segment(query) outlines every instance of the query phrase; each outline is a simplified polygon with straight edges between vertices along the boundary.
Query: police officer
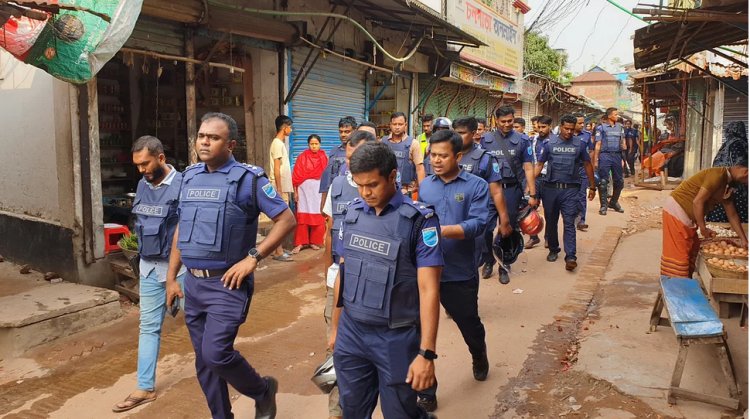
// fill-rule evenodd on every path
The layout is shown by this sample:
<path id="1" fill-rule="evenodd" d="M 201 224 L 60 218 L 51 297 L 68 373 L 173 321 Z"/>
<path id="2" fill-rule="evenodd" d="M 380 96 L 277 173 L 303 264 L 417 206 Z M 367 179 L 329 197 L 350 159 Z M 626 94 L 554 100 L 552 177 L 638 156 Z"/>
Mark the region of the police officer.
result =
<path id="1" fill-rule="evenodd" d="M 538 204 L 534 182 L 533 164 L 524 161 L 529 142 L 513 129 L 514 109 L 509 106 L 499 107 L 495 112 L 497 130 L 485 133 L 481 140 L 481 147 L 497 158 L 500 168 L 501 180 L 507 211 L 507 218 L 500 213 L 501 221 L 506 218 L 513 229 L 518 229 L 517 215 L 523 194 L 522 180 L 525 178 L 530 188 L 530 195 L 529 204 L 536 207 Z M 492 274 L 494 263 L 494 257 L 492 262 L 485 264 L 482 270 L 482 278 L 488 278 Z M 491 249 L 491 234 L 490 237 L 490 245 Z"/>
<path id="2" fill-rule="evenodd" d="M 460 168 L 459 160 L 464 160 L 463 151 L 464 146 L 462 137 L 453 130 L 435 132 L 430 139 L 430 159 L 435 174 L 427 177 L 420 185 L 420 200 L 433 206 L 441 224 L 443 256 L 445 263 L 440 282 L 440 300 L 446 311 L 457 324 L 472 357 L 473 377 L 480 382 L 486 380 L 489 368 L 485 338 L 485 330 L 478 313 L 478 296 L 479 280 L 475 245 L 477 237 L 483 236 L 488 216 L 488 186 L 486 181 Z M 428 411 L 433 411 L 437 408 L 436 385 L 418 396 L 418 404 Z M 469 144 L 473 143 L 471 134 L 467 133 Z"/>
<path id="3" fill-rule="evenodd" d="M 382 138 L 381 141 L 389 146 L 396 156 L 398 166 L 397 181 L 401 186 L 402 193 L 406 194 L 417 188 L 418 183 L 425 178 L 425 174 L 423 163 L 423 155 L 419 143 L 407 134 L 407 130 L 406 115 L 402 112 L 396 112 L 391 115 L 390 122 L 390 134 Z"/>
<path id="4" fill-rule="evenodd" d="M 333 250 L 340 246 L 331 244 L 339 240 L 339 233 L 346 210 L 350 202 L 359 197 L 359 193 L 348 167 L 351 156 L 357 147 L 367 142 L 376 142 L 376 138 L 371 132 L 357 130 L 350 135 L 347 143 L 346 154 L 346 169 L 345 173 L 334 178 L 328 191 L 327 198 L 324 204 L 323 213 L 330 221 L 331 239 L 326 241 L 328 249 L 332 253 L 333 263 L 327 272 L 326 303 L 324 311 L 324 316 L 327 327 L 327 333 L 330 337 L 334 296 L 334 286 L 335 278 L 339 270 L 338 261 L 341 255 L 337 255 Z M 334 386 L 333 390 L 329 394 L 329 419 L 340 418 L 343 414 L 340 407 L 338 386 Z"/>
<path id="5" fill-rule="evenodd" d="M 579 231 L 587 231 L 588 226 L 586 223 L 587 201 L 587 191 L 590 185 L 584 168 L 580 166 L 579 170 L 581 185 L 578 195 L 579 211 L 579 216 L 576 227 Z M 579 113 L 575 113 L 576 120 L 576 124 L 574 132 L 574 136 L 578 137 L 581 141 L 586 149 L 587 153 L 591 158 L 592 152 L 591 148 L 592 144 L 591 140 L 592 136 L 590 132 L 584 129 L 585 119 L 583 114 Z"/>
<path id="6" fill-rule="evenodd" d="M 531 118 L 535 134 L 530 139 L 524 160 L 529 162 L 535 166 L 542 151 L 543 146 L 549 139 L 553 121 L 551 117 L 546 115 L 539 115 Z M 535 189 L 541 200 L 543 200 L 541 187 L 541 183 L 546 174 L 545 168 L 542 168 L 542 175 L 535 178 Z M 524 247 L 526 249 L 531 249 L 541 242 L 538 235 L 530 235 Z M 526 193 L 530 193 L 530 189 L 524 178 L 523 186 Z M 545 238 L 545 247 L 549 246 Z"/>
<path id="7" fill-rule="evenodd" d="M 579 168 L 583 166 L 591 185 L 594 184 L 593 171 L 589 155 L 584 145 L 579 137 L 573 136 L 577 120 L 573 115 L 567 114 L 560 119 L 560 136 L 552 136 L 544 146 L 535 170 L 536 175 L 540 174 L 544 163 L 547 162 L 547 177 L 542 186 L 544 199 L 544 210 L 546 222 L 545 229 L 545 235 L 549 244 L 549 253 L 546 260 L 552 262 L 556 261 L 560 250 L 557 225 L 561 212 L 563 219 L 563 235 L 565 252 L 566 270 L 571 271 L 577 267 L 576 248 L 576 234 L 575 219 L 579 212 L 577 197 L 580 186 L 580 179 Z M 593 200 L 596 190 L 592 185 L 589 189 L 589 200 Z"/>
<path id="8" fill-rule="evenodd" d="M 254 288 L 254 272 L 260 260 L 272 252 L 295 226 L 294 216 L 259 167 L 239 163 L 231 156 L 238 137 L 237 124 L 230 116 L 220 113 L 208 113 L 202 117 L 195 147 L 201 162 L 187 168 L 184 173 L 179 208 L 179 225 L 175 233 L 167 278 L 167 305 L 172 306 L 175 296 L 183 296 L 174 278 L 182 262 L 189 270 L 185 279 L 185 319 L 196 356 L 197 375 L 213 418 L 233 418 L 227 385 L 231 384 L 240 393 L 256 400 L 256 418 L 274 418 L 276 413 L 275 396 L 279 385 L 274 377 L 261 377 L 232 346 L 239 328 L 246 318 Z M 264 241 L 255 248 L 259 215 L 261 211 L 273 220 L 274 225 Z"/>
<path id="9" fill-rule="evenodd" d="M 340 233 L 339 253 L 343 265 L 335 286 L 338 303 L 335 311 L 330 346 L 334 346 L 334 363 L 340 391 L 340 399 L 345 418 L 370 418 L 379 397 L 384 418 L 419 418 L 432 417 L 417 405 L 416 391 L 421 391 L 434 384 L 434 360 L 439 311 L 439 283 L 443 262 L 440 224 L 431 209 L 408 200 L 398 191 L 396 182 L 397 166 L 396 157 L 387 145 L 380 143 L 368 143 L 359 147 L 351 157 L 350 171 L 362 198 L 356 200 L 348 207 Z"/>
<path id="10" fill-rule="evenodd" d="M 355 118 L 348 116 L 340 119 L 338 126 L 338 130 L 341 143 L 337 146 L 330 150 L 328 154 L 329 160 L 327 165 L 321 176 L 320 186 L 319 191 L 322 195 L 321 200 L 321 213 L 322 211 L 322 206 L 326 199 L 326 195 L 332 180 L 337 176 L 342 173 L 346 162 L 346 146 L 349 136 L 354 130 L 357 125 Z"/>
<path id="11" fill-rule="evenodd" d="M 624 136 L 626 144 L 625 163 L 625 170 L 624 177 L 635 176 L 635 157 L 639 146 L 638 141 L 639 135 L 638 130 L 634 128 L 631 120 L 626 120 L 624 123 Z"/>
<path id="12" fill-rule="evenodd" d="M 426 151 L 428 144 L 429 139 L 432 134 L 433 128 L 433 122 L 434 116 L 431 114 L 427 114 L 422 117 L 422 133 L 417 138 L 420 144 L 421 150 L 424 156 L 426 155 Z"/>
<path id="13" fill-rule="evenodd" d="M 606 110 L 606 120 L 596 129 L 595 136 L 594 168 L 597 172 L 599 177 L 599 183 L 600 215 L 606 215 L 608 207 L 620 213 L 625 212 L 618 201 L 624 185 L 622 162 L 622 152 L 625 148 L 624 130 L 621 124 L 617 122 L 618 118 L 618 109 L 611 107 Z M 611 173 L 613 185 L 613 195 L 608 199 L 607 187 Z"/>
<path id="14" fill-rule="evenodd" d="M 113 407 L 113 411 L 117 413 L 126 411 L 145 403 L 151 402 L 156 398 L 155 385 L 156 368 L 160 344 L 160 334 L 166 310 L 166 277 L 172 241 L 178 218 L 177 211 L 182 175 L 166 162 L 163 145 L 155 136 L 142 136 L 135 141 L 132 148 L 133 162 L 143 177 L 138 183 L 134 204 L 132 212 L 136 217 L 134 233 L 138 236 L 138 249 L 140 257 L 139 271 L 140 319 L 137 371 L 137 390 L 133 392 L 124 400 Z M 182 284 L 186 272 L 182 268 L 177 277 L 178 282 Z"/>

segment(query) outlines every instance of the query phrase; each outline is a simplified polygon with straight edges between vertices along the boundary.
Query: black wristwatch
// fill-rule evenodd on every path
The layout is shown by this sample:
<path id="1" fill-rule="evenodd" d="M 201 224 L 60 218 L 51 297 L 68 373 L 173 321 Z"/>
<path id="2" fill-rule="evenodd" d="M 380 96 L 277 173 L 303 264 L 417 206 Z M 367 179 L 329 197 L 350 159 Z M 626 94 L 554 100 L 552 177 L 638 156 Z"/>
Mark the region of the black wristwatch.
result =
<path id="1" fill-rule="evenodd" d="M 432 361 L 438 358 L 438 356 L 434 351 L 427 349 L 420 349 L 418 354 L 422 356 L 426 359 Z"/>
<path id="2" fill-rule="evenodd" d="M 256 262 L 260 262 L 263 258 L 263 257 L 259 251 L 258 252 L 257 248 L 253 248 L 248 251 L 248 256 L 252 257 L 257 260 L 256 261 Z"/>

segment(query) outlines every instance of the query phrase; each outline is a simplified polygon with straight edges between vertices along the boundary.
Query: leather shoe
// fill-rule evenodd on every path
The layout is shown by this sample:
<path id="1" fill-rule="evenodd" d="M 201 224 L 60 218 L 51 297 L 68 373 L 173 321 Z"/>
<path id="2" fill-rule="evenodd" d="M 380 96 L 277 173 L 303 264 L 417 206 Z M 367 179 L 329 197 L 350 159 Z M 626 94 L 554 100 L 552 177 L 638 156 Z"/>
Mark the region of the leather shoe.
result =
<path id="1" fill-rule="evenodd" d="M 500 268 L 499 271 L 499 282 L 504 285 L 505 285 L 509 284 L 510 280 L 509 273 L 507 270 Z"/>
<path id="2" fill-rule="evenodd" d="M 573 271 L 577 266 L 577 262 L 576 260 L 571 258 L 572 259 L 566 259 L 566 263 L 565 268 L 567 271 Z"/>
<path id="3" fill-rule="evenodd" d="M 558 254 L 559 252 L 550 251 L 546 259 L 549 262 L 555 262 L 558 258 Z"/>
<path id="4" fill-rule="evenodd" d="M 437 399 L 429 397 L 417 396 L 417 405 L 427 412 L 433 412 L 437 409 L 438 405 Z"/>
<path id="5" fill-rule="evenodd" d="M 526 248 L 524 249 L 530 249 L 540 243 L 540 239 L 537 237 L 530 237 L 526 243 L 524 247 Z"/>
<path id="6" fill-rule="evenodd" d="M 614 210 L 619 213 L 624 213 L 624 210 L 619 203 L 620 202 L 610 202 L 608 206 L 610 208 Z"/>
<path id="7" fill-rule="evenodd" d="M 429 413 L 428 411 L 427 415 L 427 419 L 438 419 L 438 416 L 433 413 Z"/>
<path id="8" fill-rule="evenodd" d="M 580 231 L 587 231 L 588 227 L 589 227 L 588 224 L 583 223 L 579 223 L 578 225 L 577 223 L 577 229 Z"/>
<path id="9" fill-rule="evenodd" d="M 487 377 L 489 369 L 489 364 L 486 351 L 480 355 L 476 357 L 472 357 L 472 363 L 473 375 L 476 381 L 485 381 Z"/>
<path id="10" fill-rule="evenodd" d="M 493 269 L 493 265 L 488 263 L 482 267 L 482 277 L 483 279 L 487 279 L 491 277 L 492 275 Z"/>
<path id="11" fill-rule="evenodd" d="M 256 401 L 256 412 L 255 419 L 275 419 L 277 408 L 275 399 L 278 389 L 278 381 L 273 377 L 267 376 L 263 379 L 267 381 L 268 388 L 262 400 Z"/>

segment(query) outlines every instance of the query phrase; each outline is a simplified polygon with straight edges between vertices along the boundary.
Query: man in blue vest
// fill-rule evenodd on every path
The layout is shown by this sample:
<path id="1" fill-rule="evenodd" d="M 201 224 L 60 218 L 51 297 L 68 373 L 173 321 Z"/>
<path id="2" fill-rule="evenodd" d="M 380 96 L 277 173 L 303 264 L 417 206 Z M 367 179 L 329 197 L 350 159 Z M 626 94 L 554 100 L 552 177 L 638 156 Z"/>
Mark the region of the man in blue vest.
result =
<path id="1" fill-rule="evenodd" d="M 517 218 L 519 207 L 524 194 L 522 182 L 524 178 L 530 189 L 529 205 L 537 206 L 538 202 L 535 189 L 533 167 L 531 163 L 524 161 L 528 148 L 528 141 L 513 129 L 514 115 L 514 109 L 509 106 L 502 106 L 495 111 L 496 123 L 497 130 L 485 133 L 481 141 L 481 147 L 497 158 L 500 168 L 501 180 L 507 211 L 508 222 L 513 229 L 518 229 L 518 222 Z M 489 278 L 492 274 L 494 263 L 494 257 L 492 262 L 485 264 L 482 270 L 482 278 Z"/>
<path id="2" fill-rule="evenodd" d="M 558 235 L 558 223 L 561 213 L 563 218 L 563 234 L 566 266 L 566 270 L 571 271 L 577 267 L 576 246 L 576 231 L 575 220 L 579 212 L 577 196 L 580 188 L 580 175 L 579 168 L 583 166 L 590 184 L 594 184 L 593 170 L 587 150 L 579 137 L 573 136 L 577 119 L 572 115 L 566 114 L 561 119 L 559 136 L 552 136 L 545 144 L 535 169 L 535 175 L 539 175 L 545 162 L 547 163 L 547 176 L 543 183 L 544 209 L 546 223 L 545 228 L 545 236 L 548 240 L 549 250 L 547 261 L 552 262 L 557 260 L 560 249 Z M 588 200 L 593 200 L 596 191 L 595 186 L 590 186 Z"/>
<path id="3" fill-rule="evenodd" d="M 402 194 L 409 195 L 418 188 L 418 183 L 424 179 L 425 175 L 423 163 L 423 154 L 419 142 L 415 140 L 407 134 L 407 122 L 406 115 L 402 112 L 396 112 L 391 115 L 390 122 L 390 134 L 382 138 L 381 141 L 389 146 L 396 156 L 398 167 L 397 177 L 396 181 L 401 185 Z"/>
<path id="4" fill-rule="evenodd" d="M 182 180 L 182 175 L 166 162 L 163 145 L 155 136 L 142 136 L 135 141 L 132 148 L 133 163 L 144 177 L 138 183 L 133 210 L 136 220 L 134 233 L 138 238 L 138 247 L 140 258 L 139 271 L 140 320 L 137 371 L 137 389 L 124 400 L 113 407 L 115 413 L 123 412 L 156 399 L 155 385 L 156 369 L 160 343 L 161 330 L 166 311 L 166 279 L 172 240 L 178 219 L 177 208 Z M 176 277 L 181 287 L 186 271 L 181 269 Z"/>
<path id="5" fill-rule="evenodd" d="M 443 261 L 440 224 L 431 209 L 406 199 L 397 189 L 397 158 L 386 144 L 368 143 L 358 147 L 351 158 L 350 171 L 362 197 L 349 205 L 339 236 L 337 254 L 341 255 L 341 270 L 335 284 L 335 294 L 338 298 L 329 345 L 334 351 L 334 363 L 340 391 L 340 400 L 345 418 L 371 418 L 379 397 L 384 418 L 427 418 L 432 417 L 417 405 L 417 392 L 430 387 L 435 382 L 434 367 L 436 338 L 439 314 L 439 284 Z"/>
<path id="6" fill-rule="evenodd" d="M 486 181 L 460 168 L 459 160 L 469 160 L 463 154 L 464 143 L 461 135 L 451 130 L 436 132 L 430 139 L 430 161 L 435 174 L 427 177 L 420 185 L 420 200 L 433 206 L 441 224 L 443 258 L 445 263 L 440 282 L 440 300 L 445 310 L 457 324 L 472 357 L 473 377 L 478 381 L 486 380 L 489 368 L 485 338 L 485 330 L 478 313 L 478 296 L 479 280 L 475 246 L 477 237 L 483 236 L 488 217 L 489 189 Z M 434 411 L 437 407 L 437 381 L 434 386 L 419 394 L 418 404 L 428 411 Z M 471 136 L 467 133 L 469 144 L 473 143 Z"/>
<path id="7" fill-rule="evenodd" d="M 349 203 L 360 196 L 348 167 L 353 152 L 360 146 L 368 142 L 377 142 L 375 135 L 368 131 L 357 130 L 351 134 L 347 143 L 346 156 L 346 163 L 347 169 L 345 173 L 334 178 L 328 191 L 327 198 L 324 203 L 323 214 L 328 218 L 331 234 L 331 239 L 326 241 L 333 258 L 333 263 L 327 270 L 326 304 L 324 310 L 324 316 L 327 327 L 327 335 L 330 336 L 334 303 L 334 288 L 335 278 L 339 271 L 338 261 L 342 255 L 337 255 L 334 249 L 341 247 L 337 244 L 332 244 L 339 241 L 339 233 Z M 329 393 L 329 419 L 336 419 L 342 417 L 343 413 L 340 406 L 338 386 L 334 386 L 333 390 Z"/>
<path id="8" fill-rule="evenodd" d="M 323 204 L 325 202 L 327 193 L 332 180 L 337 176 L 342 173 L 342 169 L 346 162 L 346 145 L 349 137 L 357 125 L 354 117 L 348 116 L 340 119 L 338 126 L 338 130 L 341 143 L 328 152 L 328 156 L 329 160 L 327 165 L 321 176 L 321 179 L 319 191 L 322 195 L 321 200 L 321 213 Z"/>
<path id="9" fill-rule="evenodd" d="M 207 400 L 213 418 L 233 418 L 227 384 L 231 384 L 239 393 L 256 400 L 256 418 L 270 419 L 275 417 L 278 383 L 274 377 L 261 377 L 232 345 L 239 329 L 246 318 L 254 288 L 254 272 L 259 261 L 272 252 L 296 226 L 294 216 L 267 178 L 261 168 L 237 162 L 231 155 L 238 136 L 237 124 L 230 116 L 220 113 L 208 113 L 202 117 L 195 148 L 201 163 L 190 166 L 184 172 L 179 208 L 179 224 L 175 233 L 167 278 L 167 305 L 171 306 L 176 296 L 183 297 L 175 278 L 182 263 L 188 270 L 185 280 L 185 319 L 195 353 L 198 380 Z M 275 222 L 264 241 L 256 247 L 258 216 L 262 212 Z"/>
<path id="10" fill-rule="evenodd" d="M 587 231 L 588 225 L 586 223 L 587 201 L 587 193 L 589 186 L 588 178 L 582 165 L 579 170 L 581 185 L 578 195 L 579 211 L 579 217 L 576 226 L 577 229 L 581 231 Z M 576 113 L 572 115 L 576 118 L 576 124 L 574 132 L 574 136 L 578 137 L 581 141 L 586 149 L 587 154 L 591 157 L 593 152 L 592 147 L 593 145 L 591 141 L 592 134 L 584 129 L 585 121 L 584 115 L 580 113 Z"/>
<path id="11" fill-rule="evenodd" d="M 632 120 L 626 120 L 624 123 L 624 136 L 626 143 L 625 164 L 626 162 L 625 177 L 635 176 L 635 157 L 639 147 L 639 134 L 637 129 L 632 126 Z"/>
<path id="12" fill-rule="evenodd" d="M 605 115 L 607 119 L 596 129 L 595 136 L 594 167 L 599 177 L 599 183 L 600 215 L 606 215 L 608 207 L 620 213 L 625 212 L 618 201 L 624 185 L 622 162 L 622 152 L 625 148 L 624 131 L 622 126 L 618 121 L 618 108 L 608 108 Z M 607 186 L 611 175 L 613 186 L 612 196 L 608 198 Z"/>
<path id="13" fill-rule="evenodd" d="M 533 127 L 535 134 L 529 138 L 529 142 L 525 157 L 525 161 L 529 162 L 535 167 L 541 154 L 544 145 L 549 139 L 552 127 L 552 118 L 547 115 L 539 115 L 532 118 Z M 546 175 L 546 171 L 543 167 L 541 176 L 536 177 L 535 182 L 535 191 L 542 201 L 543 199 L 541 184 Z M 539 235 L 530 235 L 524 247 L 525 249 L 529 249 L 533 248 L 540 243 Z M 523 185 L 525 193 L 530 193 L 530 190 L 524 178 Z M 549 247 L 546 238 L 545 238 L 544 248 Z"/>

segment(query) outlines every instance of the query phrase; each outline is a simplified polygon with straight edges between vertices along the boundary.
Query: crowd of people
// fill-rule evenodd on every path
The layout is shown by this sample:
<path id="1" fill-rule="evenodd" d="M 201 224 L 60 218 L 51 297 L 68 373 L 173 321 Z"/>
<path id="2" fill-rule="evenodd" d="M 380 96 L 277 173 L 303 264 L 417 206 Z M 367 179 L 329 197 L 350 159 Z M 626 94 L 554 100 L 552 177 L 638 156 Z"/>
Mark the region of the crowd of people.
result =
<path id="1" fill-rule="evenodd" d="M 478 306 L 479 278 L 491 278 L 498 264 L 497 278 L 502 285 L 510 283 L 512 266 L 522 251 L 538 246 L 542 232 L 549 263 L 555 263 L 563 250 L 566 271 L 577 270 L 576 233 L 587 229 L 586 204 L 600 194 L 600 214 L 624 211 L 618 201 L 623 187 L 623 171 L 633 171 L 628 148 L 638 141 L 618 120 L 617 108 L 609 108 L 601 123 L 587 126 L 583 114 L 565 114 L 557 122 L 545 114 L 532 118 L 528 133 L 525 120 L 515 116 L 512 106 L 495 109 L 493 128 L 486 119 L 470 116 L 454 120 L 424 114 L 420 137 L 408 135 L 407 116 L 399 111 L 391 115 L 388 135 L 378 139 L 376 125 L 345 116 L 338 122 L 340 144 L 328 151 L 321 149 L 321 137 L 313 133 L 307 137 L 308 148 L 290 165 L 288 139 L 295 121 L 283 114 L 276 118 L 276 135 L 269 150 L 269 170 L 237 162 L 231 154 L 238 138 L 237 123 L 228 115 L 212 112 L 203 116 L 194 146 L 200 162 L 180 173 L 166 163 L 163 147 L 156 137 L 140 137 L 133 146 L 133 161 L 143 175 L 135 201 L 140 257 L 142 298 L 137 390 L 112 409 L 118 413 L 154 400 L 156 363 L 161 325 L 166 312 L 182 307 L 196 358 L 197 376 L 213 418 L 233 418 L 227 385 L 256 400 L 256 418 L 275 418 L 278 383 L 274 377 L 260 375 L 233 346 L 234 340 L 247 315 L 254 287 L 253 272 L 266 256 L 288 263 L 301 249 L 328 250 L 325 315 L 331 361 L 317 371 L 323 376 L 335 375 L 335 386 L 328 382 L 330 418 L 369 418 L 379 401 L 385 418 L 431 418 L 438 405 L 435 371 L 437 325 L 440 304 L 459 328 L 472 360 L 472 376 L 477 381 L 485 381 L 491 368 Z M 275 223 L 263 241 L 256 244 L 258 218 L 262 212 Z M 294 249 L 287 253 L 280 244 L 294 230 Z M 560 217 L 563 224 L 562 246 L 557 229 Z M 541 204 L 545 218 L 537 213 Z"/>

